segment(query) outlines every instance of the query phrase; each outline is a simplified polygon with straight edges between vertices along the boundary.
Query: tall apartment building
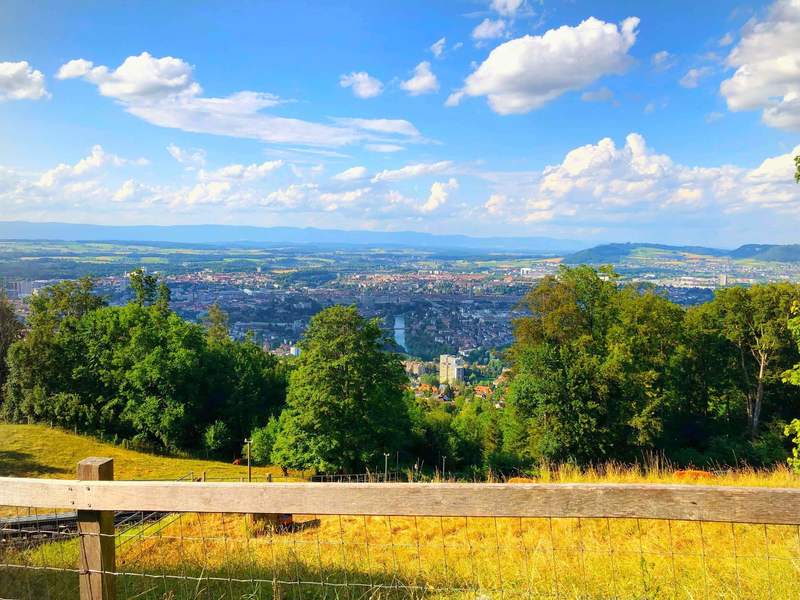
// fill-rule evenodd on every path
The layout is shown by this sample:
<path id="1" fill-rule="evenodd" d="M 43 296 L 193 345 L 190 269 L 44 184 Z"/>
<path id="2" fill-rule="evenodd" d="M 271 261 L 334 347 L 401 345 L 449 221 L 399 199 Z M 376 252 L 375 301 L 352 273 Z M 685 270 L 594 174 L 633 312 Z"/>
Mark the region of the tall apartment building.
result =
<path id="1" fill-rule="evenodd" d="M 440 355 L 439 380 L 440 384 L 452 384 L 459 383 L 464 381 L 464 362 L 462 358 L 458 356 L 448 355 Z"/>

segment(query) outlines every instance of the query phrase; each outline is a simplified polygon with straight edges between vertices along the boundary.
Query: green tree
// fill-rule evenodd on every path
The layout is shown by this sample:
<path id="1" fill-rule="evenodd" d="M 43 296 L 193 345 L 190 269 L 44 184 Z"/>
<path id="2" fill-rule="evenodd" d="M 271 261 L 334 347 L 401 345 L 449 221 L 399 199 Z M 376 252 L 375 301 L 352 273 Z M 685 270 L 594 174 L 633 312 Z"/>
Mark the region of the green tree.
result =
<path id="1" fill-rule="evenodd" d="M 509 411 L 517 423 L 508 428 L 504 441 L 506 451 L 528 460 L 576 460 L 581 462 L 634 457 L 643 449 L 653 448 L 660 444 L 671 412 L 679 399 L 675 391 L 677 374 L 672 356 L 681 343 L 683 310 L 650 290 L 617 285 L 617 276 L 609 269 L 594 270 L 586 265 L 573 268 L 562 267 L 557 275 L 546 277 L 529 292 L 522 304 L 530 314 L 515 321 L 515 341 L 511 351 L 514 377 L 508 391 Z"/>
<path id="2" fill-rule="evenodd" d="M 169 312 L 169 310 L 171 299 L 171 291 L 167 284 L 162 281 L 157 288 L 156 299 L 154 304 L 157 309 L 163 313 Z"/>
<path id="3" fill-rule="evenodd" d="M 783 375 L 797 360 L 797 347 L 792 341 L 789 323 L 792 307 L 800 298 L 800 286 L 786 283 L 772 283 L 753 286 L 749 288 L 735 287 L 719 290 L 710 306 L 709 317 L 713 319 L 721 334 L 735 349 L 738 366 L 738 380 L 744 394 L 747 419 L 747 433 L 752 437 L 756 436 L 759 430 L 765 395 L 769 388 L 779 386 Z M 791 383 L 795 375 L 789 375 Z"/>
<path id="4" fill-rule="evenodd" d="M 221 340 L 207 339 L 207 365 L 205 375 L 207 383 L 207 399 L 203 409 L 206 413 L 224 421 L 229 425 L 235 444 L 230 450 L 236 449 L 243 439 L 273 416 L 279 415 L 285 401 L 287 372 L 285 365 L 274 356 L 265 352 L 249 339 L 237 342 L 227 337 Z"/>
<path id="5" fill-rule="evenodd" d="M 134 302 L 141 306 L 152 304 L 157 298 L 159 294 L 158 277 L 157 275 L 146 273 L 145 268 L 140 268 L 129 273 L 129 279 L 131 288 L 134 294 Z"/>
<path id="6" fill-rule="evenodd" d="M 792 445 L 792 455 L 786 460 L 796 473 L 800 473 L 800 419 L 793 419 L 789 424 L 785 426 L 784 435 L 791 438 Z"/>
<path id="7" fill-rule="evenodd" d="M 30 308 L 31 312 L 29 320 L 32 329 L 39 327 L 46 323 L 52 328 L 50 332 L 66 319 L 78 319 L 89 312 L 106 305 L 106 301 L 95 293 L 95 281 L 91 278 L 85 277 L 75 281 L 64 281 L 41 290 L 30 298 Z"/>
<path id="8" fill-rule="evenodd" d="M 794 158 L 794 161 L 796 166 L 795 179 L 796 183 L 800 183 L 800 155 L 799 155 Z"/>
<path id="9" fill-rule="evenodd" d="M 231 434 L 226 423 L 218 420 L 207 426 L 203 434 L 203 441 L 206 452 L 213 455 L 217 454 L 231 444 Z"/>
<path id="10" fill-rule="evenodd" d="M 685 313 L 683 309 L 649 289 L 626 286 L 615 294 L 616 320 L 608 331 L 604 370 L 616 374 L 620 401 L 616 413 L 624 432 L 626 446 L 634 448 L 653 448 L 663 439 L 664 427 L 675 409 L 684 400 L 675 391 L 681 374 L 676 371 L 675 355 L 683 340 L 683 324 Z"/>
<path id="11" fill-rule="evenodd" d="M 2 290 L 0 292 L 0 399 L 2 398 L 4 386 L 7 378 L 8 370 L 6 359 L 10 346 L 21 337 L 23 329 L 23 325 L 17 316 L 14 306 Z"/>
<path id="12" fill-rule="evenodd" d="M 382 452 L 398 450 L 409 425 L 404 396 L 405 375 L 399 357 L 384 350 L 389 340 L 381 329 L 378 319 L 368 320 L 361 316 L 355 307 L 334 306 L 320 312 L 312 318 L 303 340 L 299 344 L 301 352 L 289 380 L 286 408 L 280 417 L 280 432 L 273 450 L 273 460 L 285 468 L 305 469 L 312 468 L 322 471 L 356 471 L 372 465 Z"/>
<path id="13" fill-rule="evenodd" d="M 105 300 L 94 293 L 94 281 L 88 277 L 77 281 L 65 281 L 44 289 L 29 299 L 28 335 L 10 346 L 6 360 L 8 372 L 0 414 L 8 421 L 42 420 L 70 427 L 81 427 L 88 413 L 73 402 L 49 403 L 50 396 L 59 392 L 77 393 L 72 384 L 72 376 L 75 369 L 86 365 L 85 356 L 78 340 L 78 327 L 84 317 L 105 306 Z M 58 419 L 54 420 L 53 416 L 57 411 Z"/>
<path id="14" fill-rule="evenodd" d="M 203 321 L 206 328 L 209 341 L 213 343 L 219 343 L 223 342 L 229 338 L 229 316 L 220 306 L 216 301 L 209 308 L 208 312 Z"/>
<path id="15" fill-rule="evenodd" d="M 169 309 L 163 291 L 160 300 L 149 306 L 136 302 L 120 307 L 105 307 L 101 299 L 91 295 L 91 286 L 77 287 L 72 283 L 43 291 L 33 300 L 29 334 L 11 346 L 8 357 L 9 373 L 1 414 L 10 421 L 42 421 L 90 433 L 103 433 L 170 450 L 202 448 L 204 431 L 215 421 L 223 422 L 230 434 L 221 451 L 235 451 L 242 439 L 283 407 L 286 375 L 275 357 L 268 355 L 250 341 L 210 343 L 202 326 L 185 321 Z"/>
<path id="16" fill-rule="evenodd" d="M 515 341 L 511 351 L 514 375 L 508 394 L 509 408 L 520 423 L 506 443 L 510 451 L 527 460 L 564 460 L 572 458 L 582 461 L 598 460 L 611 456 L 619 444 L 620 433 L 613 428 L 615 406 L 612 402 L 616 378 L 604 368 L 608 330 L 617 317 L 617 308 L 613 300 L 617 292 L 612 273 L 600 274 L 586 265 L 574 268 L 562 267 L 557 275 L 545 277 L 525 297 L 523 305 L 530 314 L 515 321 Z"/>
<path id="17" fill-rule="evenodd" d="M 251 457 L 254 463 L 260 465 L 266 465 L 270 464 L 271 457 L 273 448 L 279 432 L 279 424 L 278 419 L 273 416 L 269 420 L 265 426 L 254 429 L 250 436 L 251 442 Z"/>

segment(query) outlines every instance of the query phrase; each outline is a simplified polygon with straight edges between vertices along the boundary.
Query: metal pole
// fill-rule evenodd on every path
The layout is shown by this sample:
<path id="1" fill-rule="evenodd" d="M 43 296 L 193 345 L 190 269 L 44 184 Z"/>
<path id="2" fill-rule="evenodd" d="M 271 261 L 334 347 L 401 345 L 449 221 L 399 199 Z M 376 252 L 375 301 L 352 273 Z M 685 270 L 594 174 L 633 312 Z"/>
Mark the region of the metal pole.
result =
<path id="1" fill-rule="evenodd" d="M 251 447 L 252 439 L 245 439 L 244 441 L 247 447 L 247 456 L 248 478 L 248 482 L 252 481 L 251 457 Z"/>
<path id="2" fill-rule="evenodd" d="M 384 453 L 385 462 L 384 477 L 384 483 L 388 482 L 388 458 L 390 454 L 388 453 Z"/>
<path id="3" fill-rule="evenodd" d="M 445 476 L 445 469 L 446 457 L 444 454 L 442 457 L 442 477 L 444 480 Z"/>

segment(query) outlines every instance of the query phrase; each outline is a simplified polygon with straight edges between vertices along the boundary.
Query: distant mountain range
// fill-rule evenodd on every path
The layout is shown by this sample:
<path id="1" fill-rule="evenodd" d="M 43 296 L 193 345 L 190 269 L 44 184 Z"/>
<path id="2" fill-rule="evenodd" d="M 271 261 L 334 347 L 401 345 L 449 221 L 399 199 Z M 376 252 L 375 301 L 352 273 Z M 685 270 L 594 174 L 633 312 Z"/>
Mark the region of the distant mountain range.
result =
<path id="1" fill-rule="evenodd" d="M 254 245 L 363 246 L 518 252 L 556 256 L 586 248 L 589 244 L 576 241 L 544 237 L 474 237 L 463 235 L 439 235 L 410 231 L 402 232 L 354 231 L 309 228 L 237 226 L 229 225 L 127 226 L 115 226 L 57 223 L 40 223 L 20 221 L 0 221 L 0 239 L 9 240 L 106 241 L 139 242 L 160 242 L 223 245 Z"/>
<path id="2" fill-rule="evenodd" d="M 763 261 L 786 262 L 800 262 L 800 244 L 784 245 L 758 244 L 749 244 L 730 250 L 698 246 L 673 246 L 661 244 L 641 243 L 610 243 L 596 246 L 567 255 L 564 259 L 565 264 L 608 264 L 617 263 L 634 254 L 653 252 L 664 254 L 673 254 L 677 258 L 691 254 L 698 255 L 721 257 L 728 257 L 732 259 L 749 259 Z"/>
<path id="3" fill-rule="evenodd" d="M 190 244 L 262 247 L 276 246 L 383 247 L 480 252 L 502 252 L 549 256 L 564 256 L 565 264 L 607 264 L 618 263 L 633 254 L 654 253 L 675 255 L 676 260 L 691 254 L 709 256 L 782 262 L 800 262 L 800 245 L 748 244 L 732 250 L 700 246 L 684 246 L 650 243 L 610 243 L 589 247 L 588 243 L 572 240 L 537 236 L 533 237 L 477 237 L 462 235 L 440 235 L 415 231 L 391 232 L 285 227 L 268 227 L 221 225 L 131 226 L 114 226 L 50 222 L 0 221 L 0 240 L 27 240 L 143 242 L 162 244 Z"/>

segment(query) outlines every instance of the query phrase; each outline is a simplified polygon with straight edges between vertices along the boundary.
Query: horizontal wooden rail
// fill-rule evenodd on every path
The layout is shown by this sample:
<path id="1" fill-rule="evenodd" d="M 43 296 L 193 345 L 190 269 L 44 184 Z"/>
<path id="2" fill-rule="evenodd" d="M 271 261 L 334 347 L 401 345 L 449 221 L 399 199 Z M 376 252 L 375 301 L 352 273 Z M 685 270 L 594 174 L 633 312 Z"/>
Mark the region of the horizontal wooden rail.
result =
<path id="1" fill-rule="evenodd" d="M 169 482 L 85 481 L 8 478 L 0 478 L 0 505 L 39 508 L 66 508 L 78 510 L 230 513 L 280 513 L 326 515 L 423 516 L 632 518 L 800 525 L 800 489 L 646 484 L 410 484 L 265 483 L 261 484 Z"/>

